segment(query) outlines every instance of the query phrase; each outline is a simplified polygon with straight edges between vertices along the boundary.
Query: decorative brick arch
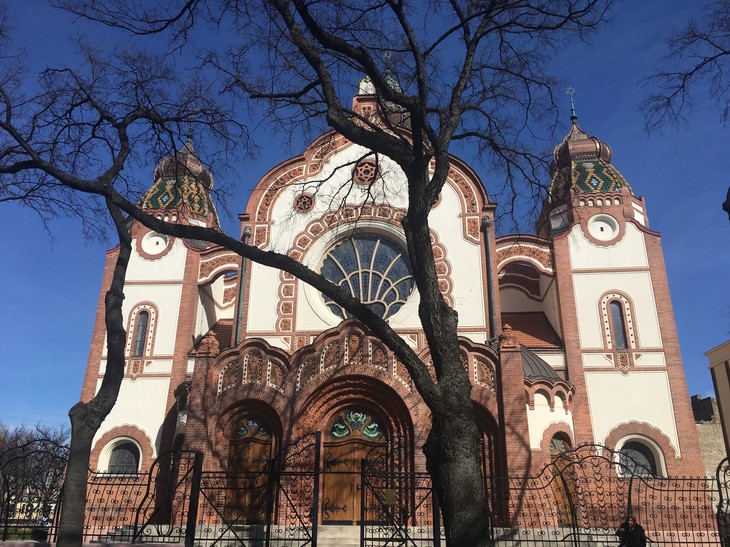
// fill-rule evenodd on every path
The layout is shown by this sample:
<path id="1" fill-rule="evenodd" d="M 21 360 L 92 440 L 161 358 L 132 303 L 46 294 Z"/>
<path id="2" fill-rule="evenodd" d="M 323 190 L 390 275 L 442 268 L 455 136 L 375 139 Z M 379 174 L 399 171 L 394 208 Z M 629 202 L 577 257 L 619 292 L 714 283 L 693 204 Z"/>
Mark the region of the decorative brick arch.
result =
<path id="1" fill-rule="evenodd" d="M 550 445 L 551 441 L 555 435 L 561 433 L 567 436 L 571 444 L 571 448 L 575 448 L 575 444 L 573 432 L 568 424 L 563 422 L 556 422 L 551 424 L 544 430 L 540 446 L 540 451 L 548 456 L 546 463 L 549 461 L 550 451 Z"/>
<path id="2" fill-rule="evenodd" d="M 609 449 L 616 450 L 621 441 L 627 437 L 644 438 L 652 442 L 662 452 L 659 455 L 665 465 L 667 474 L 670 476 L 677 473 L 674 468 L 677 457 L 675 448 L 672 444 L 668 436 L 656 427 L 644 422 L 630 421 L 618 425 L 609 432 L 606 437 L 604 443 Z"/>
<path id="3" fill-rule="evenodd" d="M 263 246 L 269 243 L 272 205 L 283 190 L 292 185 L 321 173 L 324 165 L 337 153 L 353 145 L 353 143 L 340 134 L 330 131 L 316 139 L 307 147 L 303 154 L 280 164 L 267 173 L 256 186 L 249 201 L 246 212 L 248 217 L 253 221 L 253 243 L 258 246 Z M 490 206 L 484 185 L 474 171 L 465 163 L 457 157 L 451 156 L 449 170 L 446 183 L 456 191 L 461 203 L 460 217 L 465 238 L 476 243 L 480 241 L 480 215 Z M 379 116 L 376 110 L 365 108 L 363 115 L 368 118 L 373 114 L 377 120 Z"/>
<path id="4" fill-rule="evenodd" d="M 272 430 L 272 454 L 276 454 L 282 445 L 282 424 L 279 414 L 273 406 L 264 401 L 254 398 L 246 398 L 237 401 L 224 409 L 214 421 L 213 427 L 208 429 L 213 441 L 213 446 L 215 457 L 222 469 L 227 469 L 230 453 L 230 443 L 232 435 L 232 429 L 239 420 L 246 416 L 256 416 L 262 418 Z"/>
<path id="5" fill-rule="evenodd" d="M 208 375 L 208 382 L 212 385 L 217 385 L 216 395 L 220 396 L 225 392 L 241 385 L 252 384 L 257 384 L 284 394 L 288 377 L 291 371 L 290 359 L 287 353 L 280 349 L 269 345 L 266 341 L 259 339 L 247 339 L 237 348 L 232 348 L 220 355 Z"/>
<path id="6" fill-rule="evenodd" d="M 292 383 L 299 399 L 308 397 L 331 379 L 353 375 L 359 375 L 375 378 L 387 384 L 392 389 L 399 393 L 399 397 L 407 397 L 410 392 L 409 385 L 409 377 L 403 378 L 398 376 L 404 372 L 392 354 L 382 342 L 371 334 L 355 319 L 344 320 L 339 326 L 322 333 L 309 345 L 302 348 L 291 357 L 291 364 L 296 370 Z"/>
<path id="7" fill-rule="evenodd" d="M 140 447 L 140 470 L 143 472 L 149 470 L 155 458 L 155 448 L 151 439 L 145 432 L 135 425 L 126 424 L 117 426 L 103 434 L 96 442 L 92 450 L 89 464 L 91 469 L 98 469 L 100 464 L 99 459 L 104 448 L 118 439 L 131 439 Z M 101 462 L 105 465 L 109 462 Z"/>
<path id="8" fill-rule="evenodd" d="M 241 261 L 240 255 L 226 249 L 216 247 L 212 250 L 201 253 L 201 257 L 200 270 L 198 278 L 198 284 L 203 284 L 212 282 L 213 280 L 227 271 L 240 271 Z"/>
<path id="9" fill-rule="evenodd" d="M 536 236 L 516 235 L 502 237 L 497 239 L 496 244 L 496 258 L 497 270 L 501 271 L 508 263 L 517 261 L 531 264 L 540 272 L 550 276 L 554 275 L 553 260 L 551 249 L 549 241 Z"/>
<path id="10" fill-rule="evenodd" d="M 380 425 L 385 428 L 387 437 L 404 439 L 409 451 L 413 451 L 414 422 L 413 409 L 408 407 L 402 396 L 380 379 L 359 375 L 351 375 L 335 378 L 318 386 L 316 390 L 310 393 L 295 406 L 297 419 L 293 426 L 293 439 L 310 432 L 322 430 L 336 413 L 348 407 L 357 406 L 367 409 L 374 413 L 385 422 Z M 427 423 L 420 423 L 415 426 L 430 428 L 430 419 Z M 426 418 L 422 414 L 418 414 L 415 421 L 422 421 Z"/>
<path id="11" fill-rule="evenodd" d="M 555 398 L 557 397 L 562 400 L 565 413 L 568 414 L 572 409 L 572 402 L 575 391 L 575 387 L 562 380 L 555 380 L 551 381 L 540 379 L 532 381 L 525 379 L 525 384 L 526 400 L 530 409 L 534 411 L 534 395 L 539 392 L 544 393 L 547 398 L 551 412 L 555 410 Z"/>

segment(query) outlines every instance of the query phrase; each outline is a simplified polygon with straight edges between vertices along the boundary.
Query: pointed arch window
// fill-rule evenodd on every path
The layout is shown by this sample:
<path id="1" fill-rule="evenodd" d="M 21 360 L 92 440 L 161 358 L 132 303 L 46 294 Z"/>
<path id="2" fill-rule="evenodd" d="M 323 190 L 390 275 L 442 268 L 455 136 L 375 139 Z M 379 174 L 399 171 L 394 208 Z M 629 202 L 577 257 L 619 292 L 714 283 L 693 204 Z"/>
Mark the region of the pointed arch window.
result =
<path id="1" fill-rule="evenodd" d="M 132 356 L 137 357 L 144 355 L 144 352 L 148 336 L 149 326 L 149 311 L 143 310 L 137 316 L 132 348 Z"/>

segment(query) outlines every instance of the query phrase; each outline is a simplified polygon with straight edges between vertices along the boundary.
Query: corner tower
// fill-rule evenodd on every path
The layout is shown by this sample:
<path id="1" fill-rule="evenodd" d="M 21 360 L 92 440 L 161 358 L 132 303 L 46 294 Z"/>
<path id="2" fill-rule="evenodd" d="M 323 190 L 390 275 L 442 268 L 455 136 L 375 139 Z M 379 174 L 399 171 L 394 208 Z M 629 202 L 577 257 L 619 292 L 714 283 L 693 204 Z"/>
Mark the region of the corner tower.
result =
<path id="1" fill-rule="evenodd" d="M 223 276 L 204 285 L 199 283 L 199 274 L 208 244 L 175 238 L 152 231 L 136 221 L 131 221 L 132 251 L 125 279 L 123 314 L 127 336 L 125 351 L 125 372 L 117 403 L 98 431 L 92 448 L 91 466 L 102 471 L 135 472 L 146 470 L 161 451 L 170 450 L 176 430 L 175 391 L 187 380 L 189 353 L 195 341 L 221 319 L 232 318 L 232 306 L 223 304 L 224 284 L 235 284 L 238 278 Z M 213 227 L 219 227 L 218 216 L 210 196 L 214 178 L 195 154 L 189 134 L 187 141 L 177 152 L 162 159 L 154 170 L 153 183 L 140 202 L 140 207 L 149 213 L 168 222 Z M 104 376 L 107 361 L 106 332 L 104 322 L 104 296 L 110 284 L 119 249 L 108 250 L 86 376 L 82 390 L 82 400 L 87 401 L 93 397 Z"/>
<path id="2" fill-rule="evenodd" d="M 660 476 L 702 473 L 699 447 L 679 348 L 660 235 L 649 229 L 645 200 L 636 196 L 625 178 L 612 164 L 612 151 L 608 144 L 582 130 L 573 112 L 571 130 L 554 151 L 549 192 L 538 227 L 539 233 L 550 241 L 553 249 L 561 325 L 565 346 L 568 379 L 576 388 L 574 411 L 576 443 L 595 442 L 629 454 Z"/>

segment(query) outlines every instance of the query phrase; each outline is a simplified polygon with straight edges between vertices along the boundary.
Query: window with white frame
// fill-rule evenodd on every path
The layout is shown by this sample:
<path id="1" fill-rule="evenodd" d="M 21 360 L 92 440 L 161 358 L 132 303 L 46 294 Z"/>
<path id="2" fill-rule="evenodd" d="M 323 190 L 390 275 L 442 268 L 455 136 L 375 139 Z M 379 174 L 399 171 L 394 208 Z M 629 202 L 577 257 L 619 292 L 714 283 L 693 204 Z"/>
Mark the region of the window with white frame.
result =
<path id="1" fill-rule="evenodd" d="M 660 453 L 659 449 L 643 439 L 632 438 L 623 443 L 618 453 L 619 474 L 623 476 L 663 476 Z"/>
<path id="2" fill-rule="evenodd" d="M 107 472 L 115 474 L 135 474 L 139 472 L 139 468 L 141 456 L 138 446 L 133 441 L 123 441 L 114 445 L 109 456 L 109 461 L 107 467 Z"/>

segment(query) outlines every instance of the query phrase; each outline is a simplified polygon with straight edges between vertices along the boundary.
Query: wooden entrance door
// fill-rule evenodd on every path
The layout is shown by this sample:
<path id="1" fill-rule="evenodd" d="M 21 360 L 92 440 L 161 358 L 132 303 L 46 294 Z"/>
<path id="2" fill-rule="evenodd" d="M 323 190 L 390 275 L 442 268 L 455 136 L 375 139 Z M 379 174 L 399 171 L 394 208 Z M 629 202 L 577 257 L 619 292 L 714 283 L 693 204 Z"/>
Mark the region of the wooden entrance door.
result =
<path id="1" fill-rule="evenodd" d="M 226 516 L 229 520 L 244 523 L 260 523 L 265 522 L 267 476 L 267 465 L 271 456 L 272 440 L 270 428 L 259 418 L 246 417 L 237 422 L 232 435 L 230 447 L 229 462 L 229 471 Z"/>
<path id="2" fill-rule="evenodd" d="M 323 487 L 321 514 L 322 524 L 354 524 L 360 521 L 361 510 L 361 461 L 376 447 L 385 443 L 385 439 L 379 423 L 367 412 L 359 410 L 348 410 L 337 415 L 331 422 L 324 434 Z"/>

